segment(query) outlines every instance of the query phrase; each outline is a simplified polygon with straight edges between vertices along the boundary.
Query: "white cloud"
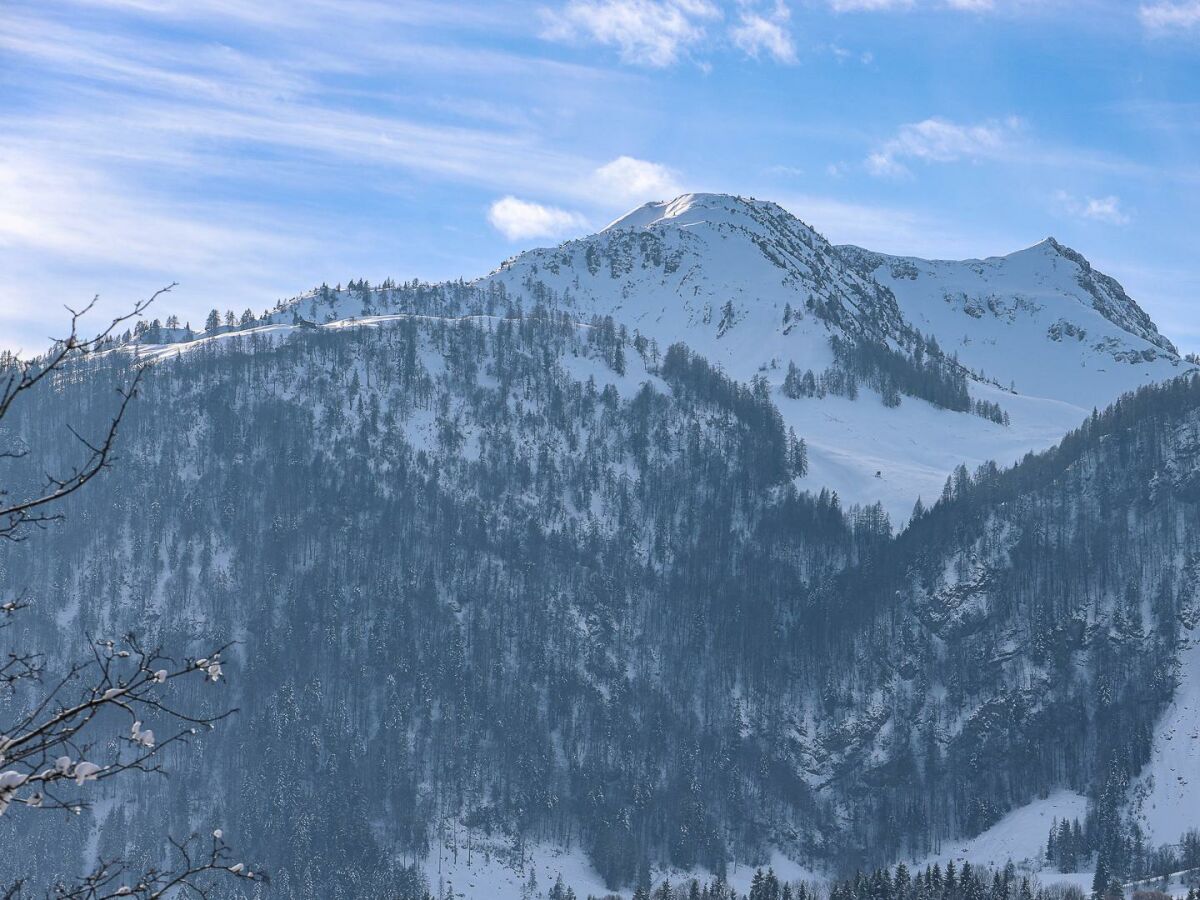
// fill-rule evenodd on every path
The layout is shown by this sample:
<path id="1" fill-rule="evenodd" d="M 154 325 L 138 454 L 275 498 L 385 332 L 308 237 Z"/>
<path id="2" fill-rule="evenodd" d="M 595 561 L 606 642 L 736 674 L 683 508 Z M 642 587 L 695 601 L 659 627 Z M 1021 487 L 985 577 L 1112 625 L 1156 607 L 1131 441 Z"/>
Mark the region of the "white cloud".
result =
<path id="1" fill-rule="evenodd" d="M 623 61 L 655 67 L 669 67 L 707 37 L 706 23 L 722 18 L 721 10 L 709 0 L 572 0 L 561 10 L 543 12 L 547 24 L 541 36 L 553 40 L 575 40 L 586 39 L 617 48 Z"/>
<path id="2" fill-rule="evenodd" d="M 788 64 L 796 62 L 797 57 L 795 45 L 788 27 L 790 13 L 783 0 L 777 0 L 773 9 L 768 15 L 744 5 L 739 13 L 740 23 L 730 29 L 730 36 L 735 46 L 756 60 L 762 52 L 766 52 L 778 62 Z"/>
<path id="3" fill-rule="evenodd" d="M 726 12 L 717 0 L 570 0 L 560 9 L 543 9 L 544 28 L 541 35 L 544 39 L 570 42 L 589 41 L 617 48 L 620 58 L 627 63 L 663 68 L 690 58 L 705 72 L 711 70 L 708 62 L 692 55 L 694 51 L 706 45 L 713 46 L 719 43 L 718 35 L 710 34 L 710 27 L 726 19 Z M 797 51 L 790 29 L 790 11 L 785 0 L 736 0 L 736 11 L 729 10 L 732 21 L 728 28 L 727 42 L 755 60 L 764 55 L 784 64 L 796 63 Z"/>
<path id="4" fill-rule="evenodd" d="M 836 12 L 879 11 L 885 11 L 911 8 L 914 0 L 829 0 L 830 7 Z"/>
<path id="5" fill-rule="evenodd" d="M 1012 149 L 1013 140 L 1022 125 L 1016 118 L 971 125 L 963 125 L 935 117 L 921 122 L 903 125 L 895 136 L 869 155 L 866 161 L 867 170 L 872 174 L 883 177 L 899 177 L 911 174 L 903 160 L 920 160 L 928 163 L 939 162 L 943 163 L 967 159 L 1000 158 Z"/>
<path id="6" fill-rule="evenodd" d="M 586 227 L 586 220 L 578 213 L 523 200 L 510 195 L 493 203 L 488 214 L 489 222 L 509 240 L 546 237 L 558 237 L 570 232 Z"/>
<path id="7" fill-rule="evenodd" d="M 924 9 L 946 9 L 970 12 L 988 12 L 997 9 L 997 0 L 828 0 L 829 7 L 836 12 L 859 12 L 900 11 L 913 9 L 919 6 Z M 1032 7 L 1045 0 L 1000 0 L 1008 7 Z"/>
<path id="8" fill-rule="evenodd" d="M 1183 2 L 1158 2 L 1143 4 L 1139 7 L 1139 16 L 1144 26 L 1153 33 L 1166 33 L 1174 29 L 1190 29 L 1200 27 L 1200 0 L 1183 0 Z"/>
<path id="9" fill-rule="evenodd" d="M 1122 210 L 1120 199 L 1112 195 L 1098 198 L 1086 197 L 1081 200 L 1066 192 L 1060 190 L 1055 195 L 1055 203 L 1061 211 L 1073 217 L 1113 225 L 1127 225 L 1132 218 Z"/>
<path id="10" fill-rule="evenodd" d="M 904 165 L 896 161 L 890 154 L 883 152 L 873 152 L 867 158 L 865 164 L 868 172 L 876 177 L 899 178 L 911 176 L 910 170 Z"/>
<path id="11" fill-rule="evenodd" d="M 601 202 L 629 204 L 674 198 L 683 192 L 677 179 L 677 173 L 664 165 L 627 156 L 621 156 L 596 169 L 591 181 L 597 200 Z"/>

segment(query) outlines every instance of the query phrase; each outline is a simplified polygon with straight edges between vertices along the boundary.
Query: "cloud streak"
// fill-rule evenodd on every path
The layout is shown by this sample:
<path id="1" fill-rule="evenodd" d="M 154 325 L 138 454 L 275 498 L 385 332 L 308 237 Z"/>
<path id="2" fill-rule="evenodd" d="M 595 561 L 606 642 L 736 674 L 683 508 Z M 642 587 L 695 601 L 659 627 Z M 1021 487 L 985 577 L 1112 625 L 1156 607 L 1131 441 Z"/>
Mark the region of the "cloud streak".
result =
<path id="1" fill-rule="evenodd" d="M 935 117 L 901 127 L 897 134 L 869 155 L 866 161 L 867 171 L 876 176 L 894 178 L 912 176 L 907 162 L 915 160 L 927 163 L 947 163 L 962 160 L 996 159 L 1008 155 L 1021 128 L 1021 122 L 1016 118 L 966 125 Z"/>
<path id="2" fill-rule="evenodd" d="M 1060 211 L 1074 218 L 1111 225 L 1121 226 L 1129 224 L 1133 219 L 1123 210 L 1120 199 L 1115 194 L 1097 198 L 1087 197 L 1080 199 L 1062 190 L 1055 193 L 1055 202 Z"/>
<path id="3" fill-rule="evenodd" d="M 403 208 L 387 209 L 389 196 L 403 204 L 413 191 L 484 192 L 514 199 L 492 210 L 492 225 L 506 235 L 557 235 L 586 225 L 577 204 L 603 218 L 620 210 L 631 191 L 667 186 L 670 171 L 644 159 L 597 157 L 548 143 L 534 122 L 538 110 L 523 118 L 499 115 L 504 103 L 442 108 L 422 96 L 398 96 L 392 86 L 447 66 L 459 82 L 510 77 L 519 85 L 553 83 L 558 91 L 621 82 L 625 75 L 493 48 L 441 47 L 406 30 L 403 41 L 369 42 L 355 55 L 336 52 L 351 23 L 334 23 L 331 4 L 300 3 L 287 27 L 274 31 L 269 18 L 287 13 L 280 3 L 259 4 L 252 27 L 271 39 L 266 53 L 249 32 L 205 31 L 215 16 L 224 29 L 223 0 L 178 4 L 92 0 L 84 5 L 105 14 L 105 29 L 87 15 L 60 15 L 61 7 L 14 6 L 0 20 L 0 55 L 17 62 L 5 75 L 24 87 L 0 113 L 0 263 L 6 273 L 0 304 L 7 341 L 25 341 L 46 300 L 37 285 L 54 284 L 63 302 L 78 302 L 94 293 L 138 295 L 168 281 L 181 281 L 172 304 L 220 303 L 256 307 L 327 277 L 332 267 L 370 258 L 391 243 L 385 229 Z M 187 19 L 186 32 L 146 30 L 146 19 Z M 487 215 L 472 223 L 449 219 L 440 227 L 488 233 Z M 470 257 L 445 249 L 443 264 L 475 269 Z M 543 206 L 516 199 L 530 194 L 557 201 Z M 383 3 L 370 15 L 391 16 Z M 495 263 L 489 254 L 477 271 Z"/>
<path id="4" fill-rule="evenodd" d="M 540 34 L 545 40 L 569 43 L 592 43 L 615 48 L 623 63 L 661 69 L 689 60 L 707 70 L 710 64 L 705 58 L 711 50 L 732 47 L 749 59 L 769 59 L 788 66 L 799 60 L 790 26 L 791 12 L 785 0 L 738 0 L 723 5 L 713 0 L 569 0 L 562 7 L 541 9 L 544 26 Z"/>
<path id="5" fill-rule="evenodd" d="M 1200 29 L 1200 0 L 1182 0 L 1182 2 L 1155 2 L 1140 5 L 1138 11 L 1141 22 L 1150 33 L 1157 35 L 1166 35 L 1178 30 L 1191 31 Z"/>

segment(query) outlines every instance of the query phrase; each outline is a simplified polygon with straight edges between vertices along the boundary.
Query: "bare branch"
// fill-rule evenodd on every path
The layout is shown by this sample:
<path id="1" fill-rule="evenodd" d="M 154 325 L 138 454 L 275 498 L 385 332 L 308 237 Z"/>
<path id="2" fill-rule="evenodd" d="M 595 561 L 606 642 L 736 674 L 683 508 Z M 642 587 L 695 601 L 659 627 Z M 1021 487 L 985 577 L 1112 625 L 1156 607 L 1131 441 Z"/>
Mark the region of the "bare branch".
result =
<path id="1" fill-rule="evenodd" d="M 173 744 L 187 744 L 192 736 L 235 713 L 235 708 L 208 715 L 180 709 L 166 698 L 171 684 L 178 678 L 202 679 L 215 686 L 224 676 L 222 655 L 230 645 L 221 646 L 205 657 L 177 662 L 156 649 L 145 650 L 135 636 L 128 635 L 120 641 L 90 641 L 91 659 L 75 663 L 0 734 L 0 815 L 25 810 L 61 810 L 74 815 L 87 808 L 90 785 L 136 771 L 164 776 L 162 753 Z M 219 829 L 208 843 L 194 835 L 184 842 L 170 840 L 178 860 L 168 868 L 136 870 L 121 860 L 102 860 L 93 871 L 75 881 L 53 884 L 43 896 L 60 900 L 98 900 L 117 897 L 156 898 L 187 896 L 206 898 L 221 876 L 266 883 L 266 876 L 234 861 Z M 121 399 L 102 439 L 92 441 L 68 425 L 68 430 L 84 449 L 84 460 L 64 476 L 47 473 L 44 490 L 17 501 L 0 488 L 0 539 L 21 540 L 25 527 L 43 527 L 61 517 L 56 504 L 81 488 L 111 464 L 119 428 L 143 378 L 146 366 L 135 366 L 130 384 L 117 390 Z M 96 302 L 71 313 L 70 330 L 46 356 L 27 362 L 0 354 L 0 421 L 11 410 L 15 401 L 73 360 L 105 348 L 118 326 L 139 315 L 173 285 L 161 290 L 91 338 L 79 338 L 79 323 Z M 0 662 L 0 688 L 20 697 L 24 682 L 39 681 L 43 673 L 42 655 L 13 649 Z M 12 617 L 30 604 L 23 595 L 0 603 L 0 631 L 10 625 Z M 24 879 L 0 890 L 10 900 L 27 897 Z M 0 451 L 0 460 L 21 459 L 28 450 Z M 170 733 L 165 739 L 153 732 L 152 724 Z"/>
<path id="2" fill-rule="evenodd" d="M 214 882 L 232 877 L 242 881 L 269 884 L 270 880 L 266 873 L 249 867 L 235 859 L 231 849 L 224 841 L 221 831 L 217 828 L 209 841 L 195 834 L 185 841 L 169 840 L 180 862 L 170 869 L 149 868 L 138 871 L 120 859 L 100 860 L 91 872 L 72 883 L 58 882 L 45 893 L 46 900 L 109 900 L 113 898 L 136 898 L 140 900 L 156 900 L 170 896 L 188 895 L 203 898 L 213 896 Z M 3 900 L 20 900 L 27 897 L 22 882 L 16 882 L 7 889 Z"/>
<path id="3" fill-rule="evenodd" d="M 83 463 L 65 477 L 46 476 L 47 490 L 42 494 L 0 507 L 0 538 L 19 539 L 21 528 L 31 525 L 42 525 L 60 518 L 58 513 L 41 513 L 42 510 L 72 494 L 110 465 L 119 428 L 130 403 L 134 398 L 146 369 L 142 366 L 137 368 L 128 388 L 118 390 L 121 400 L 102 442 L 93 444 L 80 437 L 72 427 L 71 432 L 90 452 Z"/>

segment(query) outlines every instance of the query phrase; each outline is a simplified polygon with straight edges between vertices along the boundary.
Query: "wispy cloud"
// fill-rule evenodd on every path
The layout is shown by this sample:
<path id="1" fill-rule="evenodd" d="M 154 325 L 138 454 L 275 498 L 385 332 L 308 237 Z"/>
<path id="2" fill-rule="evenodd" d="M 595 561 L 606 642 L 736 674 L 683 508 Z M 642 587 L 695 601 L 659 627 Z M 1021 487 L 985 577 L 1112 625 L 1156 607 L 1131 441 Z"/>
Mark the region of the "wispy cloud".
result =
<path id="1" fill-rule="evenodd" d="M 884 11 L 908 9 L 913 8 L 913 0 L 829 0 L 829 7 L 836 12 Z"/>
<path id="2" fill-rule="evenodd" d="M 1111 195 L 1097 198 L 1093 197 L 1078 198 L 1065 191 L 1056 191 L 1054 198 L 1056 207 L 1063 213 L 1072 217 L 1112 225 L 1125 225 L 1131 223 L 1131 218 L 1122 208 L 1121 201 L 1117 196 Z"/>
<path id="3" fill-rule="evenodd" d="M 827 0 L 829 8 L 838 13 L 853 12 L 900 12 L 914 10 L 943 10 L 979 13 L 1013 13 L 1046 12 L 1061 4 L 1056 0 Z"/>
<path id="4" fill-rule="evenodd" d="M 416 191 L 445 191 L 453 205 L 468 191 L 500 196 L 549 198 L 551 206 L 499 205 L 491 219 L 504 234 L 555 234 L 586 225 L 576 206 L 605 217 L 625 207 L 628 184 L 664 187 L 666 169 L 639 159 L 606 170 L 605 157 L 549 140 L 535 122 L 552 113 L 529 104 L 526 117 L 499 115 L 503 102 L 523 104 L 511 90 L 551 83 L 568 104 L 574 90 L 590 92 L 633 76 L 494 47 L 442 46 L 387 18 L 447 17 L 445 4 L 363 4 L 362 19 L 398 39 L 358 42 L 353 53 L 340 52 L 359 11 L 354 0 L 340 22 L 341 3 L 255 4 L 251 22 L 227 0 L 178 3 L 143 0 L 64 0 L 62 5 L 15 4 L 0 19 L 0 55 L 13 62 L 4 77 L 20 86 L 0 111 L 0 267 L 7 273 L 0 295 L 3 342 L 25 341 L 50 283 L 63 302 L 78 302 L 94 293 L 137 295 L 169 281 L 182 282 L 170 303 L 193 318 L 198 304 L 219 302 L 255 308 L 345 270 L 377 270 L 383 256 L 412 275 L 471 274 L 495 263 L 490 253 L 477 264 L 460 250 L 424 248 L 418 268 L 391 249 L 408 198 Z M 510 93 L 448 109 L 394 88 L 444 69 L 452 72 L 463 100 L 476 82 L 501 83 Z M 438 227 L 487 234 L 482 217 L 472 223 L 447 213 Z M 625 189 L 614 191 L 610 178 L 624 172 Z M 158 29 L 146 22 L 165 18 L 183 20 Z"/>
<path id="5" fill-rule="evenodd" d="M 707 56 L 715 50 L 733 48 L 752 60 L 765 57 L 782 64 L 794 64 L 799 56 L 791 29 L 791 12 L 785 0 L 630 0 L 568 0 L 562 7 L 542 8 L 542 39 L 570 43 L 593 43 L 616 48 L 622 62 L 654 68 L 665 68 L 690 59 L 706 72 L 711 69 Z"/>
<path id="6" fill-rule="evenodd" d="M 865 166 L 871 174 L 882 177 L 905 177 L 912 174 L 905 161 L 917 160 L 927 163 L 947 163 L 964 159 L 972 160 L 1005 156 L 1022 125 L 1016 118 L 967 125 L 955 123 L 941 118 L 931 118 L 923 121 L 902 126 L 896 135 L 868 156 Z"/>
<path id="7" fill-rule="evenodd" d="M 722 10 L 709 0 L 572 0 L 559 10 L 544 10 L 545 27 L 542 34 L 546 39 L 571 41 L 588 40 L 616 48 L 624 62 L 664 68 L 676 63 L 694 47 L 706 39 L 709 23 L 722 18 Z"/>
<path id="8" fill-rule="evenodd" d="M 1200 0 L 1181 0 L 1181 2 L 1158 2 L 1141 4 L 1139 8 L 1139 16 L 1146 29 L 1153 34 L 1164 35 L 1183 30 L 1188 31 L 1200 29 Z"/>
<path id="9" fill-rule="evenodd" d="M 329 262 L 319 241 L 292 216 L 236 201 L 185 201 L 150 192 L 99 167 L 81 163 L 40 147 L 35 153 L 0 149 L 0 253 L 6 277 L 0 288 L 0 318 L 6 319 L 5 344 L 22 343 L 28 351 L 43 349 L 48 306 L 80 305 L 98 291 L 102 294 L 100 316 L 173 280 L 184 286 L 172 298 L 172 307 L 181 302 L 194 313 L 201 302 L 260 307 L 309 283 L 296 280 L 318 276 L 319 261 Z"/>
<path id="10" fill-rule="evenodd" d="M 578 213 L 519 199 L 510 195 L 494 202 L 489 211 L 488 218 L 490 223 L 509 240 L 519 240 L 544 237 L 555 238 L 586 227 L 586 219 Z"/>
<path id="11" fill-rule="evenodd" d="M 789 28 L 790 12 L 783 0 L 777 0 L 772 9 L 765 12 L 743 3 L 739 12 L 739 23 L 730 29 L 730 36 L 734 45 L 750 56 L 757 59 L 763 52 L 782 64 L 791 64 L 797 62 L 797 53 L 794 41 Z"/>

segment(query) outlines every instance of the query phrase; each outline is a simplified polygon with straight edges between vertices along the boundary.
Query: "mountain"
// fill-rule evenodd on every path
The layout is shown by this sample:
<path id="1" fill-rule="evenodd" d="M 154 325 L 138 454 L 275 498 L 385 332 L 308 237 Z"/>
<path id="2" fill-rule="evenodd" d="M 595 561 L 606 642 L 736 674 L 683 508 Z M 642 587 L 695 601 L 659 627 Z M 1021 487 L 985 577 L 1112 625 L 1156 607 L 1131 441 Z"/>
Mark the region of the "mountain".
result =
<path id="1" fill-rule="evenodd" d="M 519 254 L 468 286 L 488 294 L 488 310 L 551 308 L 585 321 L 608 318 L 664 348 L 682 341 L 737 380 L 766 379 L 786 424 L 805 436 L 810 463 L 804 488 L 834 490 L 847 505 L 881 502 L 897 526 L 907 520 L 916 500 L 936 498 L 956 465 L 1013 464 L 1029 452 L 1048 449 L 1095 408 L 1102 408 L 1127 391 L 1192 370 L 1115 280 L 1095 271 L 1083 257 L 1051 240 L 1006 258 L 951 263 L 895 258 L 832 244 L 776 204 L 725 195 L 689 193 L 669 202 L 645 204 L 593 236 Z M 267 318 L 289 324 L 298 312 L 314 323 L 415 308 L 421 290 L 365 290 L 313 292 Z M 792 365 L 798 390 L 784 391 Z"/>
<path id="2" fill-rule="evenodd" d="M 1162 777 L 1181 760 L 1163 731 L 1192 723 L 1199 564 L 1200 380 L 1120 290 L 1056 245 L 985 263 L 930 264 L 907 295 L 858 251 L 834 247 L 776 206 L 707 194 L 639 209 L 594 237 L 520 255 L 473 283 L 324 286 L 261 316 L 184 341 L 151 325 L 77 368 L 5 419 L 12 438 L 40 452 L 10 462 L 14 486 L 70 459 L 61 425 L 99 429 L 131 362 L 155 363 L 122 433 L 120 463 L 68 503 L 62 525 L 0 555 L 3 579 L 36 597 L 20 636 L 60 660 L 133 624 L 183 654 L 197 636 L 235 639 L 227 698 L 239 718 L 169 761 L 173 778 L 106 801 L 71 823 L 37 819 L 27 835 L 35 875 L 80 867 L 57 850 L 153 852 L 155 835 L 218 824 L 249 856 L 269 863 L 280 896 L 389 897 L 411 864 L 488 897 L 497 872 L 562 858 L 611 889 L 635 884 L 650 867 L 716 871 L 772 860 L 834 871 L 938 854 L 945 841 L 1009 829 L 1037 802 L 1080 809 L 1087 853 L 1128 874 L 1151 865 L 1139 821 L 1161 842 L 1186 825 L 1194 789 Z M 975 348 L 984 338 L 1050 361 L 1011 393 Z M 1015 317 L 968 314 L 944 292 L 981 267 Z M 1091 409 L 1066 373 L 1114 359 Z M 1091 330 L 1083 341 L 1048 338 L 1049 316 Z M 1118 367 L 1108 336 L 1142 355 Z M 978 327 L 979 342 L 953 345 L 960 328 Z"/>
<path id="3" fill-rule="evenodd" d="M 845 257 L 892 292 L 908 320 L 936 339 L 966 366 L 1020 392 L 1059 399 L 1084 408 L 1103 406 L 1138 380 L 1154 381 L 1180 360 L 1177 350 L 1115 280 L 1094 270 L 1083 256 L 1050 238 L 1032 247 L 1003 257 L 955 262 L 884 256 L 854 247 L 838 248 Z"/>

